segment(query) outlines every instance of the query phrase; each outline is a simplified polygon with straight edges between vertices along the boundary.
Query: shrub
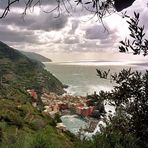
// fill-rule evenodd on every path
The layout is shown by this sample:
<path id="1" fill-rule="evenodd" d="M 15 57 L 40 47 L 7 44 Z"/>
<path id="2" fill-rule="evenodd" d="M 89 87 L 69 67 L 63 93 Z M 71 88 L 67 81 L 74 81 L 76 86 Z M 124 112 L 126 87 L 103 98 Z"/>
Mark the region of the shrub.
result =
<path id="1" fill-rule="evenodd" d="M 36 119 L 32 120 L 32 122 L 30 124 L 30 125 L 33 130 L 38 130 L 45 127 L 46 126 L 46 122 L 44 120 L 40 119 Z"/>
<path id="2" fill-rule="evenodd" d="M 52 148 L 53 146 L 52 145 L 48 145 L 47 139 L 42 135 L 37 135 L 33 142 L 31 146 L 31 148 Z"/>

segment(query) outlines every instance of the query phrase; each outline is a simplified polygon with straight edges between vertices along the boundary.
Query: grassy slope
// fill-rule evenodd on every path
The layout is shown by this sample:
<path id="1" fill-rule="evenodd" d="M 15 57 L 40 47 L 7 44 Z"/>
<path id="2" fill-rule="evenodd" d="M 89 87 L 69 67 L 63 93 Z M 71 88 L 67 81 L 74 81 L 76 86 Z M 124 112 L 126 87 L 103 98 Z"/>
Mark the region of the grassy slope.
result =
<path id="1" fill-rule="evenodd" d="M 67 134 L 56 130 L 55 126 L 55 122 L 46 115 L 43 114 L 31 105 L 32 99 L 26 92 L 26 88 L 35 88 L 36 90 L 40 90 L 43 88 L 48 91 L 54 91 L 58 93 L 62 93 L 63 88 L 62 83 L 58 80 L 51 74 L 43 69 L 42 64 L 31 60 L 21 54 L 17 51 L 0 42 L 0 102 L 0 147 L 5 148 L 18 148 L 16 147 L 29 148 L 37 147 L 46 148 L 67 148 L 76 147 L 81 144 L 79 140 L 71 134 Z"/>
<path id="2" fill-rule="evenodd" d="M 23 148 L 30 148 L 41 145 L 46 145 L 44 146 L 49 147 L 51 146 L 57 148 L 69 148 L 74 146 L 74 143 L 71 142 L 69 137 L 64 134 L 65 133 L 58 132 L 52 124 L 53 121 L 48 117 L 44 115 L 31 106 L 31 104 L 27 102 L 19 102 L 12 100 L 4 99 L 0 99 L 0 109 L 1 107 L 0 114 L 0 141 L 1 139 L 0 147 L 5 148 L 9 147 L 16 148 L 21 146 Z"/>
<path id="3" fill-rule="evenodd" d="M 49 72 L 48 72 L 44 69 L 44 65 L 41 63 L 30 59 L 25 56 L 16 50 L 15 50 L 11 48 L 5 44 L 1 42 L 0 43 L 0 76 L 3 80 L 3 87 L 16 86 L 20 88 L 24 88 L 25 89 L 30 88 L 34 88 L 39 87 L 36 89 L 43 88 L 47 91 L 55 92 L 56 93 L 61 94 L 64 92 L 63 89 L 63 84 Z"/>

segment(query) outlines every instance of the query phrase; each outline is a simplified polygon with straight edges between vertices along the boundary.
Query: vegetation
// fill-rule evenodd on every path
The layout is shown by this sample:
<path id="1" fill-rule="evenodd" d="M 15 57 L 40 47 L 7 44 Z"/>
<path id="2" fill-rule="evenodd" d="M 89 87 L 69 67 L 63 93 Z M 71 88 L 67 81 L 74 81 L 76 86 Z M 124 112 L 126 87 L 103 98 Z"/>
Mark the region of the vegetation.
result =
<path id="1" fill-rule="evenodd" d="M 60 131 L 57 131 L 55 127 L 56 123 L 60 120 L 57 114 L 57 121 L 55 121 L 48 116 L 42 113 L 41 110 L 38 110 L 32 106 L 32 99 L 30 95 L 25 91 L 28 89 L 35 89 L 39 96 L 40 96 L 43 90 L 48 92 L 53 91 L 59 94 L 63 93 L 63 87 L 62 83 L 58 80 L 50 73 L 46 71 L 41 63 L 31 60 L 16 50 L 9 47 L 4 43 L 0 42 L 0 100 L 0 147 L 5 148 L 16 148 L 20 147 L 25 148 L 40 148 L 38 147 L 47 148 L 52 148 L 50 147 L 57 148 L 66 148 L 64 147 L 70 148 L 81 144 L 81 141 L 76 138 L 72 141 L 68 134 Z M 38 97 L 38 106 L 41 106 L 40 98 Z"/>
<path id="2" fill-rule="evenodd" d="M 101 91 L 98 95 L 96 94 L 87 97 L 92 101 L 90 103 L 96 104 L 99 110 L 102 110 L 102 114 L 104 114 L 104 109 L 102 105 L 104 100 L 107 100 L 110 104 L 115 106 L 116 111 L 114 116 L 110 116 L 107 118 L 104 117 L 105 127 L 101 126 L 101 132 L 95 135 L 91 140 L 87 139 L 83 139 L 82 141 L 69 132 L 62 132 L 55 129 L 56 122 L 60 122 L 58 113 L 56 116 L 55 120 L 51 119 L 39 111 L 31 105 L 32 100 L 30 96 L 26 93 L 26 89 L 33 88 L 41 95 L 42 89 L 48 89 L 50 91 L 57 88 L 61 83 L 55 84 L 54 80 L 58 82 L 54 77 L 51 82 L 47 83 L 41 81 L 47 79 L 50 74 L 44 70 L 41 63 L 37 63 L 27 58 L 18 52 L 12 49 L 5 44 L 1 43 L 0 53 L 1 59 L 1 68 L 0 99 L 0 147 L 8 147 L 13 148 L 22 147 L 26 148 L 33 147 L 35 148 L 40 147 L 46 148 L 51 147 L 65 147 L 82 147 L 89 148 L 102 147 L 106 148 L 119 147 L 132 147 L 130 148 L 148 147 L 147 139 L 148 139 L 148 113 L 148 71 L 146 71 L 144 75 L 140 72 L 134 72 L 130 70 L 122 70 L 119 74 L 115 74 L 110 76 L 113 81 L 117 84 L 112 91 L 108 92 Z M 104 73 L 102 75 L 98 69 L 98 76 L 102 76 Z M 108 71 L 105 78 L 108 78 Z M 21 69 L 18 65 L 22 65 Z M 39 81 L 33 81 L 39 79 Z M 39 71 L 39 67 L 41 68 Z"/>
<path id="3" fill-rule="evenodd" d="M 107 118 L 104 118 L 104 122 L 106 123 L 106 127 L 101 127 L 101 132 L 94 136 L 93 141 L 93 145 L 95 148 L 99 144 L 105 148 L 117 147 L 134 148 L 148 147 L 148 140 L 147 142 L 148 136 L 148 73 L 147 69 L 142 75 L 142 72 L 134 71 L 130 69 L 126 70 L 124 68 L 121 72 L 113 74 L 109 76 L 109 72 L 102 72 L 98 69 L 97 72 L 99 77 L 107 79 L 109 78 L 117 84 L 114 89 L 109 92 L 101 91 L 98 96 L 98 98 L 105 100 L 115 107 L 115 114 L 111 115 Z M 119 47 L 120 51 L 125 52 L 132 50 L 134 54 L 140 54 L 141 52 L 145 55 L 147 55 L 147 40 L 143 38 L 146 33 L 143 33 L 144 27 L 139 27 L 139 14 L 134 13 L 134 18 L 130 18 L 128 22 L 129 24 L 129 28 L 131 32 L 130 36 L 133 38 L 133 41 L 129 40 L 125 40 L 125 42 L 121 41 L 122 46 Z M 105 75 L 105 77 L 101 77 Z"/>
<path id="4" fill-rule="evenodd" d="M 42 89 L 43 89 L 48 92 L 54 92 L 58 94 L 60 94 L 64 93 L 63 87 L 64 87 L 62 83 L 57 79 L 49 72 L 44 69 L 44 65 L 40 62 L 35 61 L 28 58 L 24 55 L 22 54 L 18 51 L 11 48 L 5 44 L 1 42 L 0 43 L 0 73 L 1 87 L 1 91 L 6 88 L 5 95 L 2 95 L 2 97 L 7 97 L 11 91 L 14 87 L 19 88 L 19 90 L 21 93 L 25 93 L 27 89 L 35 89 L 39 92 L 40 90 L 42 93 Z M 11 95 L 13 94 L 10 95 L 11 97 L 15 94 Z M 9 92 L 6 91 L 9 90 Z"/>
<path id="5" fill-rule="evenodd" d="M 51 4 L 55 4 L 55 8 L 54 8 L 50 11 L 45 13 L 50 13 L 54 11 L 57 11 L 59 15 L 62 9 L 66 10 L 67 13 L 69 13 L 73 6 L 80 5 L 86 10 L 95 15 L 101 20 L 102 20 L 102 18 L 108 14 L 109 15 L 115 12 L 116 11 L 122 11 L 123 9 L 128 7 L 132 5 L 132 3 L 136 0 L 103 0 L 105 1 L 99 0 L 87 0 L 89 1 L 81 0 L 76 0 L 72 1 L 68 0 L 55 0 L 55 2 L 51 2 Z M 4 9 L 1 14 L 0 19 L 3 18 L 5 18 L 10 11 L 12 6 L 13 6 L 16 4 L 18 4 L 18 6 L 24 3 L 24 10 L 23 14 L 25 15 L 27 14 L 27 10 L 31 8 L 35 8 L 33 7 L 38 6 L 41 8 L 46 5 L 50 5 L 50 3 L 49 1 L 35 0 L 27 0 L 24 2 L 21 0 L 15 0 L 9 1 L 11 0 L 5 0 L 6 7 Z M 44 9 L 43 12 L 45 12 Z"/>
<path id="6" fill-rule="evenodd" d="M 101 132 L 97 134 L 90 140 L 85 139 L 82 141 L 69 132 L 62 133 L 54 128 L 55 122 L 59 122 L 59 117 L 57 114 L 56 121 L 54 121 L 31 106 L 31 97 L 26 93 L 26 89 L 30 88 L 34 88 L 40 97 L 43 90 L 50 91 L 54 91 L 59 94 L 63 93 L 63 85 L 51 74 L 44 69 L 41 63 L 29 59 L 21 54 L 17 51 L 0 42 L 0 109 L 0 146 L 4 148 L 7 147 L 13 148 L 22 147 L 26 148 L 32 147 L 36 148 L 40 147 L 44 148 L 51 147 L 61 148 L 69 147 L 102 148 L 143 148 L 148 147 L 148 74 L 148 70 L 143 74 L 137 71 L 133 72 L 131 69 L 127 70 L 123 70 L 118 74 L 111 75 L 111 79 L 117 84 L 112 91 L 108 92 L 102 91 L 96 96 L 91 97 L 92 103 L 102 103 L 102 101 L 107 100 L 110 104 L 114 106 L 116 111 L 114 115 L 103 119 L 107 126 L 101 127 Z M 132 50 L 134 54 L 138 54 L 143 53 L 143 55 L 147 55 L 147 47 L 148 43 L 147 39 L 143 39 L 144 35 L 144 27 L 138 27 L 139 19 L 139 14 L 134 13 L 135 18 L 130 18 L 128 22 L 131 33 L 130 35 L 133 41 L 127 40 L 121 42 L 122 45 L 119 48 L 121 52 L 125 52 Z M 98 6 L 99 0 L 94 0 L 84 3 L 86 5 L 91 4 L 99 18 L 102 18 L 108 9 L 114 5 L 116 8 L 118 1 L 107 1 Z M 8 7 L 3 11 L 2 17 L 6 16 L 10 10 L 10 6 L 20 0 L 15 0 L 13 1 L 8 1 Z M 25 11 L 30 7 L 33 6 L 33 1 L 28 0 L 26 4 Z M 97 70 L 99 76 L 107 78 L 109 72 L 101 74 L 99 70 Z M 76 4 L 83 4 L 83 0 L 78 0 Z M 57 9 L 58 11 L 61 1 L 56 1 L 58 5 Z M 135 0 L 131 0 L 129 5 Z M 38 97 L 39 105 L 41 103 Z M 40 5 L 40 0 L 38 2 Z"/>
<path id="7" fill-rule="evenodd" d="M 145 37 L 144 39 L 145 35 L 144 30 L 144 26 L 139 26 L 139 18 L 140 14 L 135 12 L 134 13 L 134 17 L 131 17 L 126 15 L 124 16 L 130 19 L 126 22 L 129 24 L 130 35 L 131 39 L 125 39 L 125 41 L 123 41 L 119 42 L 123 45 L 119 46 L 119 51 L 122 52 L 128 52 L 132 51 L 134 55 L 137 55 L 141 53 L 145 56 L 148 54 L 147 51 L 148 53 L 148 41 Z"/>
<path id="8" fill-rule="evenodd" d="M 101 116 L 105 116 L 106 111 L 105 113 L 104 100 L 105 99 L 101 97 L 101 92 L 100 95 L 97 95 L 96 92 L 92 95 L 88 95 L 87 97 L 88 101 L 87 105 L 90 106 L 94 106 L 94 110 L 91 116 L 94 118 L 100 119 Z"/>
<path id="9" fill-rule="evenodd" d="M 111 75 L 112 80 L 116 82 L 117 86 L 116 87 L 115 85 L 113 90 L 109 92 L 104 92 L 99 94 L 98 97 L 100 97 L 104 99 L 109 101 L 111 105 L 115 106 L 116 111 L 114 116 L 110 116 L 109 119 L 106 119 L 106 127 L 102 128 L 102 132 L 96 136 L 103 138 L 105 139 L 101 142 L 103 142 L 111 147 L 117 147 L 115 146 L 124 147 L 148 147 L 147 139 L 148 137 L 148 113 L 147 115 L 148 109 L 148 90 L 147 92 L 148 86 L 148 71 L 146 71 L 145 74 L 141 74 L 143 73 L 137 71 L 133 72 L 132 72 L 130 68 L 129 70 L 123 70 L 118 74 Z"/>
<path id="10" fill-rule="evenodd" d="M 26 103 L 20 102 L 16 100 L 4 99 L 0 99 L 0 109 L 1 107 L 0 116 L 0 147 L 5 148 L 9 147 L 12 148 L 17 148 L 21 146 L 21 147 L 26 148 L 38 147 L 42 145 L 46 146 L 46 147 L 50 148 L 50 146 L 55 147 L 59 147 L 63 148 L 67 147 L 73 147 L 74 143 L 71 142 L 69 137 L 65 134 L 57 131 L 54 126 L 50 126 L 52 125 L 52 121 L 49 116 L 47 116 L 41 113 L 36 109 L 32 107 L 32 105 L 28 102 Z"/>

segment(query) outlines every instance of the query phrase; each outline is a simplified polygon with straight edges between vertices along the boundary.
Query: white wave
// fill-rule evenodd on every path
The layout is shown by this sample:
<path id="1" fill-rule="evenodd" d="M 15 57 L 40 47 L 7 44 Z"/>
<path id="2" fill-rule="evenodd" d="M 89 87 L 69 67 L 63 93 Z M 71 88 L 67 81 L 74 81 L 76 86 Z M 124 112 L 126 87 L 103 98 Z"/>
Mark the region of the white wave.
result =
<path id="1" fill-rule="evenodd" d="M 73 115 L 65 115 L 60 118 L 74 118 L 79 117 L 79 116 L 75 114 Z"/>
<path id="2" fill-rule="evenodd" d="M 75 73 L 71 75 L 77 76 L 81 76 L 80 75 L 79 73 Z"/>
<path id="3" fill-rule="evenodd" d="M 91 95 L 92 94 L 95 92 L 98 93 L 102 90 L 105 91 L 109 91 L 113 88 L 111 84 L 107 86 L 99 85 L 94 85 L 80 86 L 70 85 L 68 88 L 64 89 L 66 92 L 66 93 L 62 95 L 72 95 L 77 96 L 82 95 L 80 96 L 85 96 L 89 94 Z"/>
<path id="4" fill-rule="evenodd" d="M 67 92 L 62 95 L 76 95 L 78 91 L 79 92 L 78 90 L 77 92 L 78 88 L 77 90 L 78 86 L 70 85 L 67 87 L 69 88 L 63 89 Z"/>
<path id="5" fill-rule="evenodd" d="M 113 88 L 112 85 L 107 86 L 99 85 L 89 85 L 88 88 L 89 88 L 89 92 L 95 92 L 93 91 L 99 92 L 100 90 L 109 91 Z"/>

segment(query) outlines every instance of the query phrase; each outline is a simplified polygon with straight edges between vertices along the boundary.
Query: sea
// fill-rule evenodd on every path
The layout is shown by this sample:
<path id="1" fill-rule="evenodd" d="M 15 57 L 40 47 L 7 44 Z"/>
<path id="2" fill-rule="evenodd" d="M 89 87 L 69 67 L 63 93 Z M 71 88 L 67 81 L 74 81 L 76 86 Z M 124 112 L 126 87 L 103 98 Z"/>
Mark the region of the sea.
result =
<path id="1" fill-rule="evenodd" d="M 127 69 L 132 68 L 132 70 L 136 70 L 145 71 L 147 68 L 148 70 L 148 65 L 140 63 L 134 62 L 112 62 L 104 61 L 106 62 L 94 61 L 78 61 L 76 62 L 57 62 L 44 63 L 47 70 L 49 71 L 55 76 L 64 84 L 68 85 L 69 87 L 66 89 L 67 93 L 67 94 L 74 95 L 80 95 L 85 96 L 89 94 L 93 94 L 94 92 L 98 92 L 97 93 L 101 90 L 111 90 L 115 84 L 112 82 L 111 82 L 110 78 L 106 79 L 102 79 L 97 76 L 97 72 L 96 69 L 98 69 L 104 71 L 108 71 L 110 68 L 110 74 L 118 73 L 119 72 L 123 69 Z"/>
<path id="2" fill-rule="evenodd" d="M 96 61 L 79 61 L 75 62 L 57 62 L 43 63 L 45 64 L 45 68 L 49 71 L 55 76 L 64 84 L 68 85 L 68 87 L 66 90 L 66 94 L 73 95 L 79 95 L 84 96 L 93 94 L 94 92 L 98 93 L 102 90 L 109 91 L 116 85 L 114 82 L 111 82 L 110 78 L 106 79 L 101 79 L 101 78 L 97 76 L 97 72 L 96 69 L 98 69 L 104 71 L 108 71 L 110 68 L 110 74 L 118 73 L 123 69 L 127 69 L 131 68 L 134 71 L 138 70 L 139 71 L 144 72 L 147 68 L 148 70 L 148 65 L 147 63 L 139 62 L 124 62 Z M 66 115 L 61 117 L 62 123 L 66 126 L 69 131 L 75 134 L 78 134 L 79 130 L 79 129 L 84 128 L 89 124 L 82 119 L 77 117 L 77 115 Z M 99 122 L 96 128 L 93 133 L 88 133 L 86 134 L 90 136 L 94 134 L 99 131 Z M 105 106 L 106 111 L 112 110 L 113 112 L 114 108 L 112 106 L 108 105 Z"/>

